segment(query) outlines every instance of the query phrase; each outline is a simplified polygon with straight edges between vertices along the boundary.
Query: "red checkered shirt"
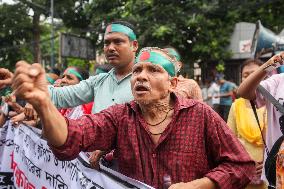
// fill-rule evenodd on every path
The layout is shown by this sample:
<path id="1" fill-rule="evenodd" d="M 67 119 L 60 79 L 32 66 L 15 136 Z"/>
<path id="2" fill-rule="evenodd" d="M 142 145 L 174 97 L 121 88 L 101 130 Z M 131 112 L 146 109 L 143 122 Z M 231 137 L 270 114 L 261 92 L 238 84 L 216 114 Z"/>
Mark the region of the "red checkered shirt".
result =
<path id="1" fill-rule="evenodd" d="M 143 182 L 157 188 L 162 188 L 164 175 L 169 174 L 173 183 L 184 182 L 188 182 L 203 177 L 207 177 L 214 181 L 221 189 L 233 189 L 244 188 L 249 182 L 255 170 L 253 162 L 238 140 L 229 129 L 224 121 L 208 106 L 198 101 L 181 98 L 172 95 L 175 102 L 173 119 L 161 136 L 157 146 L 153 143 L 146 123 L 142 116 L 138 105 L 133 101 L 129 103 L 121 105 L 115 105 L 97 114 L 91 115 L 86 115 L 76 120 L 68 120 L 68 138 L 63 146 L 56 148 L 51 146 L 54 153 L 60 160 L 70 160 L 76 158 L 80 151 L 89 151 L 100 150 L 107 151 L 112 149 L 116 149 L 119 171 L 125 175 Z"/>

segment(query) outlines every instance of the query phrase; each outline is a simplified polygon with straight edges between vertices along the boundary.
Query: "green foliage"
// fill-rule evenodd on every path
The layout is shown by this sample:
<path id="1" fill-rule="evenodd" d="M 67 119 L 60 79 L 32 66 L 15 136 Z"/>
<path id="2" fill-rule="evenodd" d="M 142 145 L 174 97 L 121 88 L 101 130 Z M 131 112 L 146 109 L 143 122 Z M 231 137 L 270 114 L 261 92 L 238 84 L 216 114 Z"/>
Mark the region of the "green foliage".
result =
<path id="1" fill-rule="evenodd" d="M 75 58 L 67 58 L 67 63 L 68 67 L 71 66 L 76 66 L 82 68 L 86 67 L 85 66 L 85 61 L 81 59 Z"/>
<path id="2" fill-rule="evenodd" d="M 21 59 L 30 59 L 31 55 L 29 52 L 29 46 L 24 46 L 22 45 L 30 41 L 31 41 L 32 35 L 32 28 L 31 21 L 29 17 L 22 15 L 27 15 L 26 8 L 18 4 L 12 5 L 2 4 L 0 7 L 0 21 L 1 19 L 0 28 L 0 63 L 1 67 L 10 68 L 8 69 L 13 69 L 16 62 Z"/>
<path id="3" fill-rule="evenodd" d="M 223 61 L 221 61 L 217 64 L 216 68 L 217 72 L 222 73 L 224 73 L 225 69 L 225 65 Z"/>
<path id="4" fill-rule="evenodd" d="M 236 23 L 243 21 L 255 23 L 260 17 L 266 27 L 276 28 L 279 32 L 283 27 L 284 18 L 280 16 L 284 6 L 280 0 L 268 1 L 259 1 L 255 0 L 249 1 L 231 1 L 216 0 L 212 1 L 188 0 L 140 0 L 142 1 L 132 0 L 108 1 L 99 0 L 93 2 L 89 5 L 89 9 L 92 13 L 91 26 L 99 28 L 92 34 L 97 45 L 101 45 L 102 41 L 98 39 L 97 35 L 103 33 L 105 25 L 110 21 L 122 19 L 130 21 L 136 26 L 138 32 L 140 47 L 147 46 L 159 46 L 161 47 L 169 45 L 176 47 L 180 52 L 185 63 L 201 61 L 202 62 L 224 62 L 232 56 L 232 53 L 227 50 L 232 32 Z"/>
<path id="5" fill-rule="evenodd" d="M 232 1 L 216 0 L 210 1 L 206 0 L 202 1 L 198 0 L 108 0 L 64 0 L 54 1 L 55 9 L 55 17 L 63 20 L 64 25 L 63 30 L 66 32 L 71 32 L 83 37 L 90 36 L 98 50 L 102 49 L 102 38 L 107 23 L 112 21 L 121 19 L 129 21 L 136 27 L 140 47 L 149 46 L 157 46 L 162 47 L 170 45 L 176 48 L 180 53 L 182 57 L 182 61 L 186 64 L 197 62 L 205 63 L 218 62 L 221 66 L 233 54 L 227 50 L 232 32 L 236 23 L 241 22 L 250 22 L 254 23 L 260 19 L 263 25 L 277 33 L 283 29 L 284 21 L 282 14 L 284 8 L 284 4 L 281 0 L 261 1 L 257 0 L 243 1 L 238 0 Z M 1 24 L 4 23 L 5 27 L 0 27 L 0 63 L 6 67 L 12 67 L 16 61 L 22 58 L 32 60 L 31 48 L 32 36 L 31 18 L 26 14 L 31 9 L 38 11 L 47 17 L 49 13 L 50 0 L 18 0 L 20 3 L 13 5 L 0 4 L 0 14 Z M 41 24 L 41 40 L 49 38 L 50 27 L 46 24 Z M 50 42 L 41 43 L 41 48 L 44 59 L 48 59 L 48 54 L 50 54 Z M 70 65 L 80 65 L 88 67 L 88 62 L 69 59 Z M 24 47 L 8 49 L 24 43 L 30 44 Z M 56 41 L 56 52 L 58 52 L 58 41 Z"/>

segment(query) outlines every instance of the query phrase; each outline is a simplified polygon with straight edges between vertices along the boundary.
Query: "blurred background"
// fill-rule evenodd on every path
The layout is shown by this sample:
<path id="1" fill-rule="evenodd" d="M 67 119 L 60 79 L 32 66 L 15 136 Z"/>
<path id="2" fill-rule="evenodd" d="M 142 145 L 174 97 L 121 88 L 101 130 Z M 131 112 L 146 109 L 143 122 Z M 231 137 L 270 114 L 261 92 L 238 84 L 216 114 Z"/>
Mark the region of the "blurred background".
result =
<path id="1" fill-rule="evenodd" d="M 210 80 L 220 73 L 225 75 L 227 79 L 239 84 L 240 80 L 240 64 L 249 57 L 256 56 L 265 60 L 277 51 L 275 45 L 282 44 L 284 33 L 284 3 L 280 0 L 256 0 L 244 1 L 236 0 L 232 1 L 216 0 L 207 1 L 193 0 L 0 0 L 0 67 L 14 69 L 15 63 L 22 59 L 32 62 L 40 62 L 48 69 L 56 67 L 62 70 L 68 66 L 75 65 L 88 70 L 92 73 L 94 65 L 106 63 L 102 53 L 103 43 L 103 35 L 106 24 L 112 21 L 121 19 L 131 22 L 136 28 L 140 47 L 151 46 L 161 47 L 168 46 L 174 46 L 181 54 L 184 65 L 182 72 L 184 76 L 195 79 L 200 83 Z M 262 46 L 258 47 L 264 40 L 265 49 L 271 49 L 264 53 L 257 53 L 263 50 Z"/>

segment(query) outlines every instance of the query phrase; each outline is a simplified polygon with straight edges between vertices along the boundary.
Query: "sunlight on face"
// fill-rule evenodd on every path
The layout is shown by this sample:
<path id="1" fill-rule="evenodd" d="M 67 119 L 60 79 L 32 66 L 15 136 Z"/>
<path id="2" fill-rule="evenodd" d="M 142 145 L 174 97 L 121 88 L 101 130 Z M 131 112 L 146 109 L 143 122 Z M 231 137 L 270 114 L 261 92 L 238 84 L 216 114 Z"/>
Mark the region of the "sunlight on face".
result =
<path id="1" fill-rule="evenodd" d="M 252 63 L 249 64 L 243 67 L 242 72 L 242 79 L 241 77 L 242 82 L 251 74 L 259 68 L 259 65 Z"/>

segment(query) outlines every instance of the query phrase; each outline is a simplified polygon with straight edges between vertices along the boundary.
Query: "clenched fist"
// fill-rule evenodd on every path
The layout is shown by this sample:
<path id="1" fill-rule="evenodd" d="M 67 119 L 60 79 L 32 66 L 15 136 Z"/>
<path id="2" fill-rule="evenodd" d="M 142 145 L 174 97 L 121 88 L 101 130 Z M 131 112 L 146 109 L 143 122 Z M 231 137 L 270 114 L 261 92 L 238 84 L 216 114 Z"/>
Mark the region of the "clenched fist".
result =
<path id="1" fill-rule="evenodd" d="M 284 65 L 284 52 L 281 53 L 276 55 L 275 55 L 268 60 L 265 64 L 265 66 L 264 70 L 267 72 L 269 72 L 279 67 L 280 66 Z"/>
<path id="2" fill-rule="evenodd" d="M 8 69 L 2 68 L 0 68 L 0 89 L 1 89 L 9 85 L 11 85 L 12 80 L 13 76 L 13 72 L 12 74 Z"/>
<path id="3" fill-rule="evenodd" d="M 29 64 L 24 61 L 19 61 L 16 65 L 16 69 L 12 82 L 12 87 L 17 98 L 20 98 L 25 100 L 32 104 L 35 109 L 40 108 L 46 98 L 49 98 L 49 95 L 47 87 L 47 83 L 45 73 L 45 71 L 41 65 L 37 63 L 33 64 Z"/>

